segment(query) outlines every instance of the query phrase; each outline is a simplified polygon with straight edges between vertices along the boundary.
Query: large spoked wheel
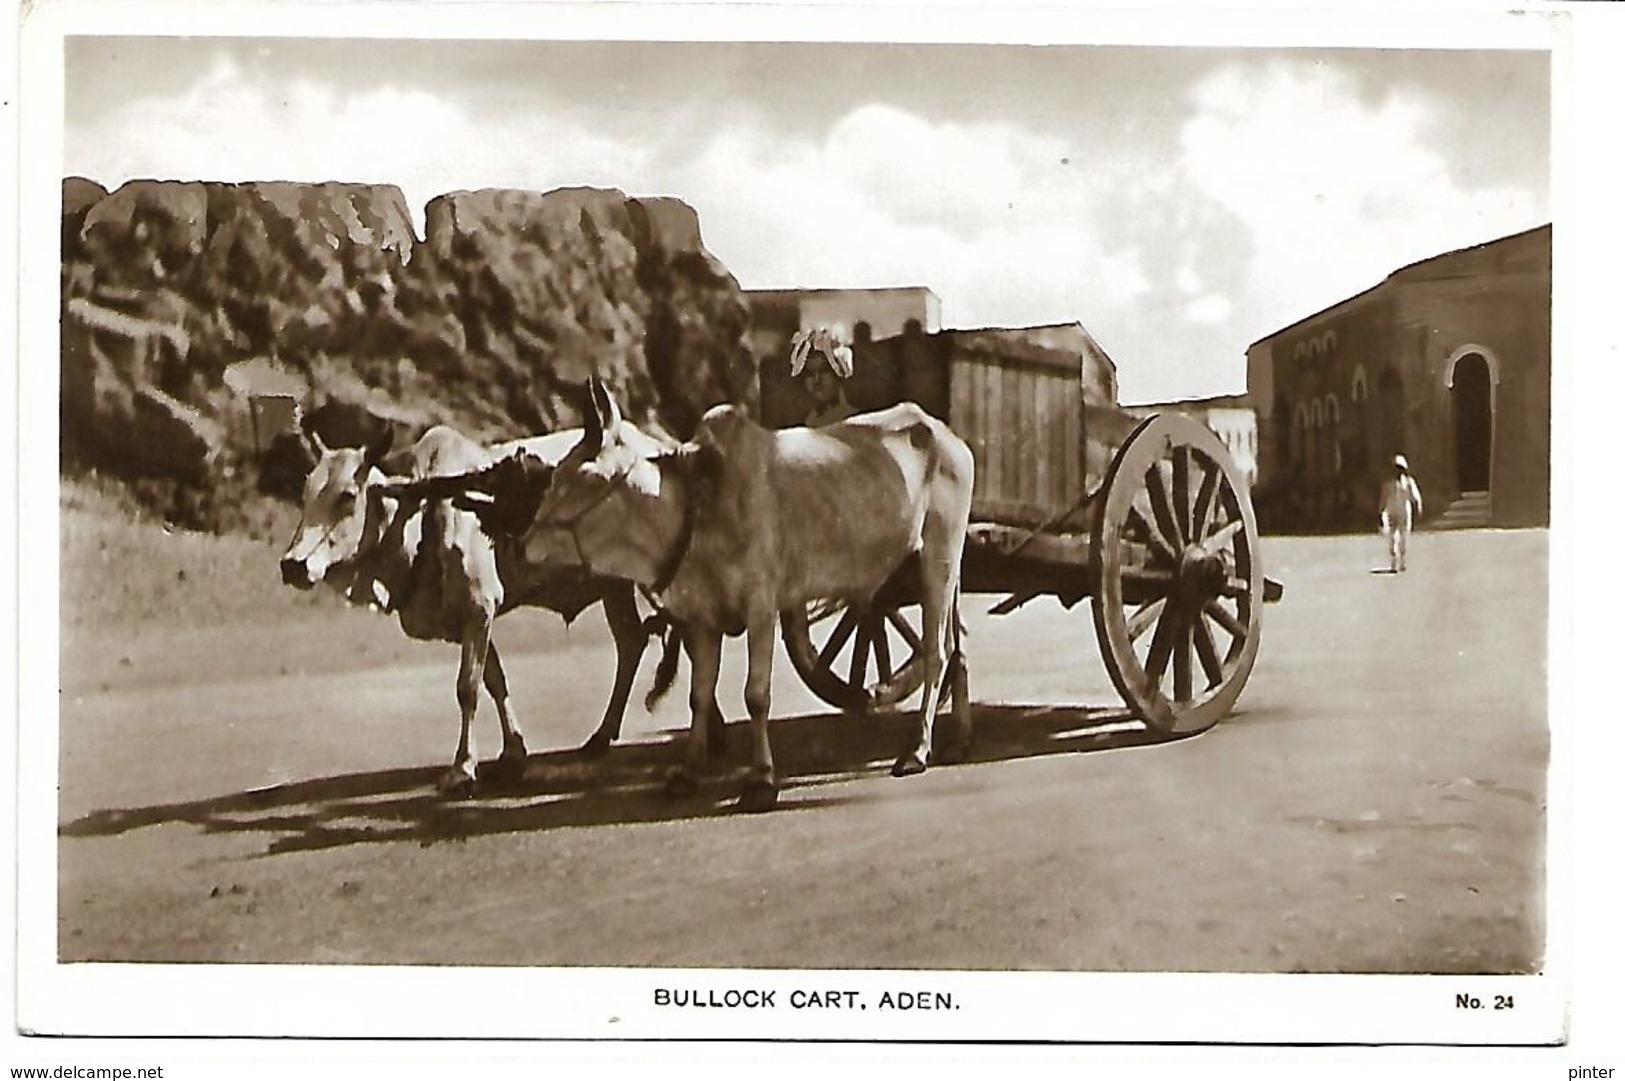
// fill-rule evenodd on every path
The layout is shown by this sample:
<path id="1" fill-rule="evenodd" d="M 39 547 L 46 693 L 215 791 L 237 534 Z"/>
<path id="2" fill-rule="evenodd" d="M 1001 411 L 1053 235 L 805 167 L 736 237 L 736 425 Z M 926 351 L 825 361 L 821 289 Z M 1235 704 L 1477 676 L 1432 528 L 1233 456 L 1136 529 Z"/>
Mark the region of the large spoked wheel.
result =
<path id="1" fill-rule="evenodd" d="M 924 677 L 919 606 L 891 607 L 881 603 L 862 608 L 834 602 L 821 602 L 781 613 L 781 631 L 792 665 L 810 690 L 828 704 L 844 710 L 862 711 L 894 706 L 919 689 Z"/>
<path id="2" fill-rule="evenodd" d="M 1162 414 L 1142 422 L 1119 449 L 1105 480 L 1091 548 L 1094 622 L 1110 677 L 1127 704 L 1154 732 L 1183 736 L 1210 728 L 1232 708 L 1250 674 L 1258 650 L 1264 589 L 1256 521 L 1248 492 L 1224 444 L 1201 423 L 1179 414 Z"/>

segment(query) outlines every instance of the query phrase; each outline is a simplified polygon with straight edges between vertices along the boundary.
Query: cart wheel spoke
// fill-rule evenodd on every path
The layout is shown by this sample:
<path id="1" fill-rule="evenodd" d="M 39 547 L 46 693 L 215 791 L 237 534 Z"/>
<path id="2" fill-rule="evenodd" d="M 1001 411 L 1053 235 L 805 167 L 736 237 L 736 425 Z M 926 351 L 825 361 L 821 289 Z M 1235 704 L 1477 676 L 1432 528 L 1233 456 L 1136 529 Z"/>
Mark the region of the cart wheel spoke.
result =
<path id="1" fill-rule="evenodd" d="M 849 607 L 841 617 L 830 637 L 818 654 L 818 661 L 821 666 L 829 667 L 858 625 L 858 613 Z"/>
<path id="2" fill-rule="evenodd" d="M 1162 535 L 1164 542 L 1176 554 L 1184 545 L 1183 533 L 1178 527 L 1167 486 L 1159 463 L 1145 471 L 1146 488 L 1155 522 Z"/>
<path id="3" fill-rule="evenodd" d="M 1128 513 L 1129 521 L 1136 524 L 1154 550 L 1160 554 L 1168 564 L 1177 564 L 1179 557 L 1178 551 L 1159 527 L 1145 517 L 1138 507 L 1130 506 Z"/>
<path id="4" fill-rule="evenodd" d="M 1205 456 L 1199 456 L 1203 476 L 1197 494 L 1194 508 L 1192 536 L 1194 540 L 1202 541 L 1209 536 L 1209 531 L 1221 476 L 1221 470 L 1218 464 Z"/>
<path id="5" fill-rule="evenodd" d="M 1190 448 L 1185 445 L 1176 445 L 1172 452 L 1172 485 L 1171 502 L 1177 533 L 1183 545 L 1192 542 L 1193 536 L 1192 505 L 1190 495 Z"/>
<path id="6" fill-rule="evenodd" d="M 1127 623 L 1128 634 L 1131 641 L 1137 641 L 1155 624 L 1167 602 L 1166 598 L 1159 598 L 1153 601 L 1138 607 Z"/>
<path id="7" fill-rule="evenodd" d="M 895 628 L 908 644 L 911 650 L 918 650 L 921 644 L 921 636 L 913 627 L 908 624 L 897 610 L 892 610 L 887 613 L 887 620 Z"/>
<path id="8" fill-rule="evenodd" d="M 1201 545 L 1203 551 L 1208 554 L 1216 554 L 1231 544 L 1235 537 L 1244 527 L 1244 523 L 1240 519 L 1230 521 L 1212 533 Z"/>
<path id="9" fill-rule="evenodd" d="M 1202 614 L 1198 614 L 1193 623 L 1193 632 L 1195 649 L 1207 681 L 1207 688 L 1210 689 L 1222 682 L 1223 669 L 1211 630 Z"/>
<path id="10" fill-rule="evenodd" d="M 1246 638 L 1247 628 L 1239 619 L 1216 601 L 1209 601 L 1204 607 L 1203 612 L 1218 623 L 1235 638 Z"/>
<path id="11" fill-rule="evenodd" d="M 849 685 L 856 689 L 863 689 L 866 684 L 865 676 L 867 663 L 869 658 L 869 646 L 872 635 L 871 628 L 865 624 L 860 624 L 850 659 L 848 681 Z"/>
<path id="12" fill-rule="evenodd" d="M 1219 593 L 1223 596 L 1244 601 L 1250 599 L 1252 592 L 1251 584 L 1244 579 L 1234 576 L 1230 576 Z"/>
<path id="13" fill-rule="evenodd" d="M 1176 637 L 1181 620 L 1178 608 L 1174 606 L 1166 606 L 1157 624 L 1145 665 L 1146 686 L 1154 692 L 1159 688 L 1174 648 Z"/>
<path id="14" fill-rule="evenodd" d="M 1193 699 L 1191 622 L 1185 609 L 1176 607 L 1177 623 L 1174 638 L 1173 654 L 1174 674 L 1174 698 L 1177 703 L 1188 703 Z"/>

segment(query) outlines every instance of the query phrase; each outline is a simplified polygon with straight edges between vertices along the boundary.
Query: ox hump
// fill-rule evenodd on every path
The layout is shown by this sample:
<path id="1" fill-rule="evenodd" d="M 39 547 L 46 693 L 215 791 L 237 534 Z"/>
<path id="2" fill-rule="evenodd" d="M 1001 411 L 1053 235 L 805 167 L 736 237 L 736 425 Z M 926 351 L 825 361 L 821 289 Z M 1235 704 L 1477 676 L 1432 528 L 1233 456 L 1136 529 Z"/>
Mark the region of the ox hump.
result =
<path id="1" fill-rule="evenodd" d="M 702 445 L 708 444 L 720 448 L 727 448 L 737 445 L 751 433 L 761 431 L 736 404 L 722 404 L 711 408 L 702 417 L 697 427 L 694 441 Z"/>
<path id="2" fill-rule="evenodd" d="M 414 447 L 414 467 L 418 477 L 447 476 L 470 472 L 490 463 L 489 453 L 483 446 L 455 429 L 442 425 L 436 425 L 423 434 Z"/>

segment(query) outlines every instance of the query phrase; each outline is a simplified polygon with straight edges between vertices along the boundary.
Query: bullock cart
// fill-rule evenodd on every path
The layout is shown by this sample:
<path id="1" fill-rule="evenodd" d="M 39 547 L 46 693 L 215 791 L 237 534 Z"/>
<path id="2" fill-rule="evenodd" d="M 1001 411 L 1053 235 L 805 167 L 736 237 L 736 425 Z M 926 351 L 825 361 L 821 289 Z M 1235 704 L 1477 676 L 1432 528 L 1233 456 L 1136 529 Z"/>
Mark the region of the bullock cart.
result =
<path id="1" fill-rule="evenodd" d="M 1132 714 L 1160 735 L 1188 735 L 1207 729 L 1229 712 L 1250 676 L 1259 646 L 1263 604 L 1279 599 L 1282 587 L 1262 574 L 1259 534 L 1246 480 L 1227 446 L 1204 424 L 1184 414 L 1162 413 L 1141 419 L 1114 406 L 1111 378 L 1074 350 L 1053 349 L 987 333 L 914 334 L 858 346 L 848 392 L 854 406 L 874 409 L 909 398 L 943 419 L 972 447 L 977 463 L 971 526 L 962 565 L 962 592 L 1004 595 L 990 610 L 1004 615 L 1039 597 L 1054 597 L 1069 610 L 1088 598 L 1099 649 L 1112 682 Z M 794 667 L 810 690 L 829 704 L 847 710 L 887 709 L 916 693 L 922 681 L 916 568 L 905 564 L 865 607 L 825 602 L 782 613 L 782 637 Z M 763 416 L 771 427 L 799 423 L 806 410 L 786 372 L 771 363 L 761 370 Z M 954 711 L 969 709 L 966 668 L 956 663 L 949 679 Z"/>

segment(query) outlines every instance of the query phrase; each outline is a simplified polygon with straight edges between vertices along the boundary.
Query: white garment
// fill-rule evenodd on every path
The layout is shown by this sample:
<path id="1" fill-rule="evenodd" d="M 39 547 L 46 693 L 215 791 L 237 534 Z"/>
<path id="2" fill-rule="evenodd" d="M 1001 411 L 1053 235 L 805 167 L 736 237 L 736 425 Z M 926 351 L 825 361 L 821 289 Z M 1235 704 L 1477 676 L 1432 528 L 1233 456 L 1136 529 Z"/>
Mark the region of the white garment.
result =
<path id="1" fill-rule="evenodd" d="M 1418 485 L 1408 473 L 1403 473 L 1387 481 L 1384 485 L 1379 511 L 1382 531 L 1387 536 L 1391 571 L 1398 572 L 1406 569 L 1408 538 L 1414 522 L 1421 515 L 1422 501 Z"/>
<path id="2" fill-rule="evenodd" d="M 1395 477 L 1385 482 L 1379 509 L 1383 530 L 1400 529 L 1408 532 L 1422 512 L 1422 498 L 1415 480 L 1407 473 Z"/>
<path id="3" fill-rule="evenodd" d="M 1406 570 L 1409 529 L 1394 528 L 1390 529 L 1385 528 L 1385 534 L 1388 540 L 1390 571 L 1397 573 Z"/>
<path id="4" fill-rule="evenodd" d="M 844 395 L 825 409 L 815 407 L 809 414 L 805 421 L 806 427 L 821 427 L 840 422 L 857 414 L 858 410 L 847 402 Z"/>

